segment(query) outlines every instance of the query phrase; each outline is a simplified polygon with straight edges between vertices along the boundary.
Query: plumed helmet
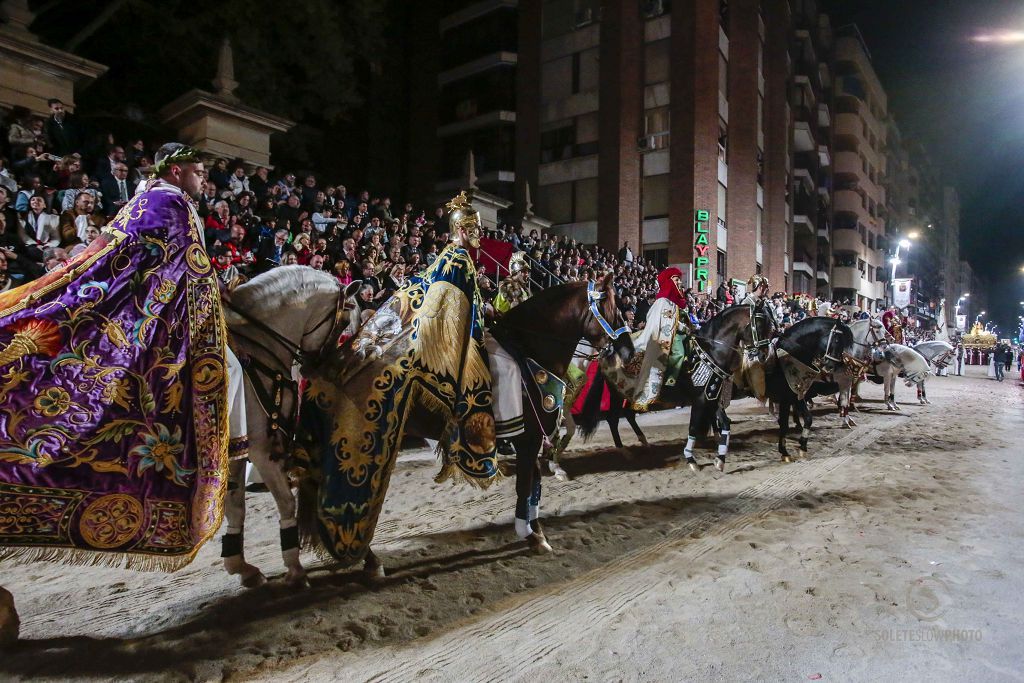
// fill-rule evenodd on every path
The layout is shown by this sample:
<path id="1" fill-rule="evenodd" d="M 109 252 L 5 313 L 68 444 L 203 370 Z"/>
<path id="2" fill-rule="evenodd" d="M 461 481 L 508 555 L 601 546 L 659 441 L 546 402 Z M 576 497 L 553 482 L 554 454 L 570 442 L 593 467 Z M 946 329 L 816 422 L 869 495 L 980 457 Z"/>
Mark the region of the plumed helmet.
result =
<path id="1" fill-rule="evenodd" d="M 530 270 L 531 268 L 525 252 L 521 251 L 516 251 L 510 258 L 508 267 L 510 275 L 515 275 L 525 270 Z"/>
<path id="2" fill-rule="evenodd" d="M 747 292 L 755 292 L 763 288 L 768 289 L 770 286 L 768 280 L 764 277 L 760 275 L 754 275 L 747 281 Z"/>

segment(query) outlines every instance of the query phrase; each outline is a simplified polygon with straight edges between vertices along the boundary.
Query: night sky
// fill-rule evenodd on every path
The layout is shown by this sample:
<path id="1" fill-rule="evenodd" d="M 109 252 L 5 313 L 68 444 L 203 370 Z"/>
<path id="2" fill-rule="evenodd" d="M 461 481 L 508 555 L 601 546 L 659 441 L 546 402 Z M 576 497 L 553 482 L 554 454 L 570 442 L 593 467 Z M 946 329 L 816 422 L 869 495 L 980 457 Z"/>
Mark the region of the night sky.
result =
<path id="1" fill-rule="evenodd" d="M 957 188 L 961 196 L 961 256 L 988 279 L 990 316 L 1000 327 L 1000 336 L 1009 335 L 1022 311 L 1019 303 L 1024 296 L 1024 178 L 1024 42 L 1010 44 L 974 43 L 970 37 L 997 29 L 1024 31 L 1024 3 L 1019 0 L 837 0 L 823 5 L 837 27 L 853 22 L 860 27 L 889 98 L 889 107 L 902 131 L 922 141 L 945 175 L 945 182 Z"/>

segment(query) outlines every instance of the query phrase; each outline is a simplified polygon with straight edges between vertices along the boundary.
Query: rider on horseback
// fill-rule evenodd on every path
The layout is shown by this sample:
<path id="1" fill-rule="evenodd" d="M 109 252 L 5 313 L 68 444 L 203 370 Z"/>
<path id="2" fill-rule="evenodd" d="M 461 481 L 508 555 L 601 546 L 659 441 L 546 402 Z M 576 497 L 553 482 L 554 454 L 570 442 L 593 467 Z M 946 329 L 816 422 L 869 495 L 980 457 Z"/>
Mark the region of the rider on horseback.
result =
<path id="1" fill-rule="evenodd" d="M 531 269 L 525 253 L 519 250 L 510 257 L 508 268 L 509 274 L 498 286 L 498 293 L 494 300 L 494 307 L 498 314 L 503 314 L 525 301 L 531 296 L 530 284 Z"/>
<path id="2" fill-rule="evenodd" d="M 484 340 L 491 377 L 492 410 L 495 423 L 495 434 L 503 453 L 515 453 L 506 440 L 524 433 L 524 417 L 522 405 L 522 376 L 518 362 L 497 342 L 489 332 L 484 331 Z M 463 191 L 448 203 L 450 233 L 452 242 L 444 249 L 465 256 L 465 260 L 472 264 L 467 250 L 480 248 L 481 224 L 480 216 Z M 476 310 L 482 310 L 474 269 L 472 275 Z M 515 273 L 522 273 L 522 265 Z M 526 264 L 527 280 L 529 271 Z"/>

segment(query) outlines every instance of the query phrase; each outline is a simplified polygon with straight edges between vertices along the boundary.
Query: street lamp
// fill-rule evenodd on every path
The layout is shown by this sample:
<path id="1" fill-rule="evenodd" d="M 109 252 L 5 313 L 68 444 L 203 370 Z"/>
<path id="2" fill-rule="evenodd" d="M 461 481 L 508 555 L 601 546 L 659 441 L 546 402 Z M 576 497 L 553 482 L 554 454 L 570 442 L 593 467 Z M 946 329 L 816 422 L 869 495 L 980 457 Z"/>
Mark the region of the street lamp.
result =
<path id="1" fill-rule="evenodd" d="M 892 293 L 892 304 L 895 305 L 895 282 L 896 268 L 901 262 L 900 255 L 901 249 L 905 250 L 909 250 L 911 246 L 911 240 L 916 238 L 917 232 L 911 232 L 908 239 L 903 239 L 899 240 L 894 254 L 891 259 L 891 266 L 890 285 Z"/>

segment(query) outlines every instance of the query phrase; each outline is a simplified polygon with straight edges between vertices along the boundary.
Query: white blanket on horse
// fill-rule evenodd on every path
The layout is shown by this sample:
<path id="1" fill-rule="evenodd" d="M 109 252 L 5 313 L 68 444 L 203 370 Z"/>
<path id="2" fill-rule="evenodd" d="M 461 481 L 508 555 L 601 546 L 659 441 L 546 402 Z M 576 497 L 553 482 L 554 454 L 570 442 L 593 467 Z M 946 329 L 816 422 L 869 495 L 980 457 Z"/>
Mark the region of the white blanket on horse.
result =
<path id="1" fill-rule="evenodd" d="M 663 297 L 655 301 L 647 315 L 645 329 L 633 334 L 633 343 L 637 352 L 629 366 L 614 365 L 606 360 L 602 361 L 602 368 L 606 376 L 624 398 L 630 401 L 635 410 L 644 411 L 658 398 L 663 385 L 674 338 L 679 326 L 680 311 L 677 305 Z"/>
<path id="2" fill-rule="evenodd" d="M 497 438 L 510 438 L 525 433 L 523 405 L 523 397 L 522 374 L 518 363 L 497 341 L 489 332 L 485 332 L 484 341 L 488 354 L 489 367 L 491 375 L 492 408 Z"/>

